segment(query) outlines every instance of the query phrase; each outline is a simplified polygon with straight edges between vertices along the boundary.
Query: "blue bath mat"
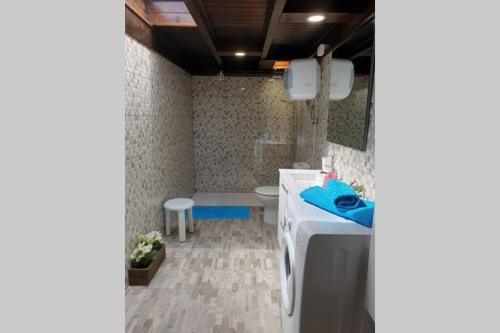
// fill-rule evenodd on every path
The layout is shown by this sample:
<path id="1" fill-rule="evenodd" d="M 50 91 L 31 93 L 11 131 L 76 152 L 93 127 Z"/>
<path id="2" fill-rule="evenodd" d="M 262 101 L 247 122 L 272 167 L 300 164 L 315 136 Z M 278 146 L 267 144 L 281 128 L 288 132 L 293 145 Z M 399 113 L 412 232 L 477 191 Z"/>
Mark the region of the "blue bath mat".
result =
<path id="1" fill-rule="evenodd" d="M 196 219 L 246 219 L 250 217 L 250 208 L 246 206 L 193 206 L 193 218 Z"/>

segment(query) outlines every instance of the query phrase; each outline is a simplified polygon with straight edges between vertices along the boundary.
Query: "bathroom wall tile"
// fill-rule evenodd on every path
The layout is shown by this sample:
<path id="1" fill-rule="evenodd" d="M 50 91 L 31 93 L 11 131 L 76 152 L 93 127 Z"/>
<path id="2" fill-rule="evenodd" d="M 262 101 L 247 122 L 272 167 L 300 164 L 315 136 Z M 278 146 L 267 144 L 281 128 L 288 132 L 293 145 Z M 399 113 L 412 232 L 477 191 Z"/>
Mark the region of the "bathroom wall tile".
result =
<path id="1" fill-rule="evenodd" d="M 175 197 L 191 197 L 194 192 L 193 124 L 192 109 L 191 78 L 189 74 L 126 35 L 125 40 L 125 152 L 126 174 L 125 180 L 126 200 L 125 222 L 126 230 L 126 246 L 125 253 L 127 263 L 133 244 L 133 240 L 136 235 L 154 230 L 164 231 L 162 205 L 165 200 Z"/>
<path id="2" fill-rule="evenodd" d="M 256 141 L 266 130 L 285 141 L 289 147 L 294 147 L 296 121 L 295 123 L 293 104 L 282 101 L 283 94 L 281 81 L 271 83 L 267 77 L 227 77 L 222 80 L 216 77 L 195 77 L 193 79 L 193 117 L 195 181 L 196 192 L 253 192 L 256 187 L 262 185 L 278 185 L 278 167 L 290 167 L 294 151 L 290 149 L 273 153 L 272 147 L 265 155 L 257 154 L 259 146 Z"/>
<path id="3" fill-rule="evenodd" d="M 192 83 L 192 93 L 193 97 L 196 96 L 202 96 L 218 98 L 222 95 L 227 97 L 228 83 L 226 79 L 222 80 L 217 77 L 198 76 L 193 78 Z"/>
<path id="4" fill-rule="evenodd" d="M 193 115 L 194 119 L 201 117 L 220 117 L 224 115 L 225 110 L 224 105 L 220 102 L 218 97 L 212 96 L 206 96 L 199 94 L 201 95 L 193 95 Z"/>

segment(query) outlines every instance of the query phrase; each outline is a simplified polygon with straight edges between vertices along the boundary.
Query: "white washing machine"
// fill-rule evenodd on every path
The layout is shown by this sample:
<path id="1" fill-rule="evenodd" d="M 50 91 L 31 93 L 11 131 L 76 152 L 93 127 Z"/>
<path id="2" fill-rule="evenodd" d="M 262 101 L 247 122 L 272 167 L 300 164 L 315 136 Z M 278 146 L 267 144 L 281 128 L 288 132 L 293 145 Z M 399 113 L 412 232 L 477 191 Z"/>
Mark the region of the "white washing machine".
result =
<path id="1" fill-rule="evenodd" d="M 294 194 L 288 197 L 285 219 L 285 229 L 282 236 L 282 244 L 280 260 L 281 300 L 281 314 L 283 333 L 356 333 L 361 331 L 364 306 L 364 298 L 371 229 L 327 212 L 303 201 L 299 196 Z"/>

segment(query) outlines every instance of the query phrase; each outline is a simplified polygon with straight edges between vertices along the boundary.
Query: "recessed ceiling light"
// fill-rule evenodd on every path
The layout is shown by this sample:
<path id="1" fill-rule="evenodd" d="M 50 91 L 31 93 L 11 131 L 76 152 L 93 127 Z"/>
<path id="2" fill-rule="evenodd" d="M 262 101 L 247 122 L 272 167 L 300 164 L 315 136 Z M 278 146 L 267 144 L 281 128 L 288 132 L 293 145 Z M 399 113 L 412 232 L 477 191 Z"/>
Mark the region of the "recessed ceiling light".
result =
<path id="1" fill-rule="evenodd" d="M 320 22 L 324 20 L 325 18 L 325 16 L 323 15 L 312 15 L 307 18 L 307 21 L 312 22 Z"/>
<path id="2" fill-rule="evenodd" d="M 245 52 L 237 51 L 239 52 L 235 52 L 235 56 L 242 57 L 246 55 L 246 53 Z"/>

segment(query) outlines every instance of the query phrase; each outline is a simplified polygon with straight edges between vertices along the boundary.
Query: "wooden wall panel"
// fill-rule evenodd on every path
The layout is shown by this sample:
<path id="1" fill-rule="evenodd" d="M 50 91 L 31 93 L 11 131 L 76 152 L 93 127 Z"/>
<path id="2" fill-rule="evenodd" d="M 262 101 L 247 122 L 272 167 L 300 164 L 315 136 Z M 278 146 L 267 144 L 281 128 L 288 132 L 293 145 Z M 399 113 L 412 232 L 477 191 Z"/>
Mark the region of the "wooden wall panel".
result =
<path id="1" fill-rule="evenodd" d="M 148 25 L 127 6 L 125 8 L 125 32 L 138 41 L 144 45 L 149 48 L 154 49 L 154 43 L 153 39 L 152 28 Z"/>
<path id="2" fill-rule="evenodd" d="M 189 72 L 188 67 L 181 51 L 177 46 L 168 41 L 159 29 L 150 26 L 132 10 L 126 5 L 125 16 L 125 32 L 132 37 L 145 46 L 157 52 L 170 61 Z"/>

